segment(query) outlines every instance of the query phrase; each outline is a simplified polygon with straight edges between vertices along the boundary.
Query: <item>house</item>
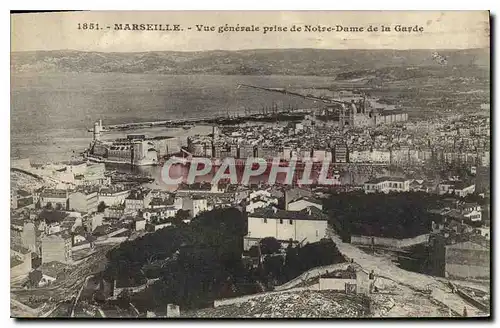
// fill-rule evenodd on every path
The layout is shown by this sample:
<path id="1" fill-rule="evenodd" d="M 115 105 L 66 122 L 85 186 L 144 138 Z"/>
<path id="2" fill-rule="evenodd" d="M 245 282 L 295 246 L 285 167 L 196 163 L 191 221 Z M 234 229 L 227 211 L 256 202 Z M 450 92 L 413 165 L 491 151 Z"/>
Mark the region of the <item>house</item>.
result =
<path id="1" fill-rule="evenodd" d="M 200 195 L 219 194 L 223 194 L 224 190 L 220 188 L 218 184 L 213 184 L 205 182 L 200 183 L 196 182 L 192 184 L 187 184 L 183 183 L 179 185 L 177 191 L 176 190 L 177 195 L 183 196 L 192 195 Z"/>
<path id="2" fill-rule="evenodd" d="M 141 218 L 137 218 L 135 221 L 135 229 L 136 231 L 140 231 L 145 230 L 146 224 L 146 220 Z"/>
<path id="3" fill-rule="evenodd" d="M 74 175 L 75 179 L 74 178 L 76 185 L 94 186 L 105 185 L 109 185 L 111 181 L 111 178 L 105 176 L 105 167 L 104 163 L 95 163 L 89 164 L 85 163 L 85 165 L 80 169 L 75 171 L 74 169 L 71 170 Z"/>
<path id="4" fill-rule="evenodd" d="M 479 204 L 475 203 L 464 203 L 458 205 L 458 208 L 465 219 L 470 221 L 477 222 L 482 220 L 482 208 Z"/>
<path id="5" fill-rule="evenodd" d="M 246 212 L 250 213 L 254 213 L 255 209 L 263 208 L 267 207 L 271 205 L 277 205 L 279 200 L 275 199 L 271 199 L 265 200 L 258 198 L 254 198 L 249 203 L 245 205 Z"/>
<path id="6" fill-rule="evenodd" d="M 319 200 L 315 199 L 311 197 L 302 197 L 288 203 L 286 209 L 290 211 L 301 211 L 311 206 L 313 206 L 321 210 L 323 209 L 322 202 Z"/>
<path id="7" fill-rule="evenodd" d="M 54 261 L 65 263 L 72 263 L 72 244 L 71 235 L 65 231 L 54 233 L 55 234 L 47 235 L 42 237 L 42 263 L 48 263 Z"/>
<path id="8" fill-rule="evenodd" d="M 90 213 L 97 212 L 98 203 L 99 203 L 98 199 L 98 195 L 97 191 L 81 190 L 82 191 L 77 191 L 70 194 L 68 202 L 68 208 L 74 211 L 85 213 Z"/>
<path id="9" fill-rule="evenodd" d="M 39 238 L 40 234 L 37 230 L 34 223 L 30 221 L 26 222 L 25 220 L 22 230 L 20 234 L 21 238 L 22 246 L 30 250 L 31 252 L 38 253 L 38 247 L 40 242 Z"/>
<path id="10" fill-rule="evenodd" d="M 176 213 L 177 213 L 178 209 L 172 206 L 169 206 L 164 208 L 150 209 L 146 210 L 142 212 L 142 218 L 143 218 L 148 222 L 155 218 L 162 219 L 173 217 L 175 217 Z"/>
<path id="11" fill-rule="evenodd" d="M 271 193 L 267 190 L 256 190 L 251 192 L 250 192 L 248 196 L 249 200 L 251 200 L 255 198 L 271 198 Z"/>
<path id="12" fill-rule="evenodd" d="M 87 239 L 84 235 L 78 234 L 73 236 L 73 245 L 75 245 L 83 243 L 87 241 Z"/>
<path id="13" fill-rule="evenodd" d="M 114 206 L 123 204 L 125 200 L 129 195 L 130 194 L 130 190 L 125 190 L 117 188 L 103 188 L 99 190 L 98 195 L 99 203 L 102 202 L 106 205 L 109 206 Z"/>
<path id="14" fill-rule="evenodd" d="M 283 193 L 284 200 L 285 204 L 287 204 L 297 199 L 304 197 L 313 197 L 313 193 L 309 190 L 304 188 L 300 188 L 296 187 L 296 188 L 289 189 L 284 192 Z M 276 193 L 271 190 L 271 195 L 275 194 L 275 198 L 276 197 Z"/>
<path id="15" fill-rule="evenodd" d="M 31 261 L 31 251 L 24 247 L 16 245 L 11 245 L 11 252 L 10 263 L 11 271 L 10 269 L 11 278 L 17 277 L 22 275 L 26 275 L 30 272 L 32 268 Z"/>
<path id="16" fill-rule="evenodd" d="M 106 214 L 102 213 L 99 213 L 95 212 L 84 217 L 83 219 L 88 230 L 89 231 L 93 231 L 99 226 L 103 225 L 104 215 Z"/>
<path id="17" fill-rule="evenodd" d="M 200 213 L 208 210 L 208 205 L 207 200 L 208 199 L 199 197 L 193 196 L 189 197 L 185 197 L 183 200 L 183 210 L 189 211 L 191 219 L 195 217 Z"/>
<path id="18" fill-rule="evenodd" d="M 445 199 L 443 204 L 448 205 L 441 209 L 437 209 L 429 210 L 430 213 L 438 214 L 444 217 L 447 217 L 459 221 L 478 222 L 482 220 L 482 209 L 480 205 L 476 203 L 462 203 L 459 201 L 452 199 Z"/>
<path id="19" fill-rule="evenodd" d="M 477 228 L 476 227 L 475 232 L 482 236 L 487 240 L 490 240 L 491 236 L 491 232 L 490 227 L 484 226 L 483 227 Z"/>
<path id="20" fill-rule="evenodd" d="M 174 199 L 169 197 L 167 198 L 153 197 L 149 205 L 150 209 L 167 208 L 165 207 L 170 206 L 174 205 Z"/>
<path id="21" fill-rule="evenodd" d="M 18 201 L 17 203 L 18 197 L 17 190 L 12 188 L 11 188 L 10 193 L 10 204 L 11 210 L 13 210 L 17 209 L 18 205 Z"/>
<path id="22" fill-rule="evenodd" d="M 59 222 L 53 222 L 51 223 L 46 225 L 45 230 L 46 235 L 49 235 L 61 232 L 63 230 L 61 227 L 61 223 Z"/>
<path id="23" fill-rule="evenodd" d="M 164 228 L 170 226 L 174 225 L 173 224 L 172 222 L 168 220 L 169 221 L 167 221 L 160 223 L 154 225 L 154 231 L 156 231 Z"/>
<path id="24" fill-rule="evenodd" d="M 125 198 L 125 212 L 130 213 L 139 211 L 149 207 L 152 197 L 151 190 L 134 190 L 130 192 L 129 196 Z"/>
<path id="25" fill-rule="evenodd" d="M 60 231 L 62 231 L 66 230 L 69 232 L 74 232 L 76 228 L 83 225 L 83 221 L 82 217 L 79 214 L 74 216 L 70 215 L 65 218 L 64 219 L 60 224 Z"/>
<path id="26" fill-rule="evenodd" d="M 364 189 L 365 193 L 374 193 L 381 192 L 385 193 L 394 192 L 410 192 L 410 184 L 411 180 L 409 179 L 397 177 L 380 177 L 378 178 L 372 179 L 364 183 Z"/>
<path id="27" fill-rule="evenodd" d="M 38 284 L 38 287 L 42 287 L 50 285 L 57 280 L 56 278 L 45 274 L 42 274 L 42 276 Z"/>
<path id="28" fill-rule="evenodd" d="M 456 195 L 460 197 L 464 197 L 475 192 L 475 184 L 465 182 L 461 181 L 450 180 L 439 183 L 438 188 L 438 194 L 441 195 L 448 194 L 452 194 Z"/>
<path id="29" fill-rule="evenodd" d="M 455 278 L 490 278 L 490 249 L 481 245 L 468 241 L 445 246 L 445 273 L 446 277 Z"/>
<path id="30" fill-rule="evenodd" d="M 432 181 L 428 181 L 415 179 L 410 184 L 410 191 L 417 192 L 422 192 L 431 193 L 435 191 L 435 185 Z"/>
<path id="31" fill-rule="evenodd" d="M 40 204 L 42 208 L 46 207 L 50 203 L 53 208 L 60 208 L 66 211 L 67 207 L 67 204 L 69 196 L 68 190 L 60 189 L 44 189 L 40 194 L 39 198 Z"/>
<path id="32" fill-rule="evenodd" d="M 115 219 L 119 219 L 125 215 L 125 210 L 124 205 L 120 205 L 122 206 L 113 206 L 107 207 L 104 211 L 104 218 Z"/>
<path id="33" fill-rule="evenodd" d="M 327 217 L 316 207 L 312 206 L 300 211 L 289 211 L 277 209 L 276 207 L 261 209 L 257 209 L 255 212 L 248 215 L 248 234 L 244 238 L 244 245 L 245 249 L 249 249 L 253 245 L 257 244 L 260 239 L 267 237 L 273 237 L 280 241 L 287 242 L 291 240 L 301 242 L 310 243 L 318 241 L 326 236 L 327 222 Z"/>

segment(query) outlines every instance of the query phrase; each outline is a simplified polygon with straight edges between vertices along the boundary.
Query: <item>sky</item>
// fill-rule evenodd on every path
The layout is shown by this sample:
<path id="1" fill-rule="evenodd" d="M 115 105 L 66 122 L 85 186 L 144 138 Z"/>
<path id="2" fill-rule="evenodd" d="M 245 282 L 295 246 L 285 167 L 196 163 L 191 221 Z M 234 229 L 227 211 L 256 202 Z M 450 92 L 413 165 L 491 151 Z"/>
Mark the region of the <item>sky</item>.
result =
<path id="1" fill-rule="evenodd" d="M 175 51 L 227 50 L 293 48 L 348 49 L 460 49 L 489 47 L 489 13 L 485 11 L 348 11 L 198 11 L 120 11 L 95 11 L 89 12 L 11 14 L 11 51 L 61 50 L 66 49 L 85 51 L 110 52 Z M 294 25 L 301 26 L 307 25 L 319 26 L 367 27 L 371 25 L 380 29 L 381 25 L 389 26 L 392 30 L 388 32 L 274 32 L 263 34 L 262 28 L 276 25 L 289 28 Z M 114 24 L 180 24 L 184 31 L 180 32 L 152 31 L 113 31 Z M 261 32 L 196 32 L 196 25 L 214 26 L 218 27 L 226 24 L 233 26 L 260 26 Z M 423 32 L 395 32 L 394 27 L 399 24 L 405 26 L 416 26 L 423 27 Z M 102 30 L 78 30 L 78 23 L 98 23 Z"/>

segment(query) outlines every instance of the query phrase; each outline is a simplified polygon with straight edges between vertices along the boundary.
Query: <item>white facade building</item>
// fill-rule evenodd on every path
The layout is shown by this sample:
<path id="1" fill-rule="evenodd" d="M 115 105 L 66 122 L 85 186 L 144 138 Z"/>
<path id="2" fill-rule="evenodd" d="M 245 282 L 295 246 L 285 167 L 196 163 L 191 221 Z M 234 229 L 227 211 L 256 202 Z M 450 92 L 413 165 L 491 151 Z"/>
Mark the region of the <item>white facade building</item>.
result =
<path id="1" fill-rule="evenodd" d="M 207 199 L 194 197 L 187 197 L 183 199 L 183 210 L 187 210 L 191 212 L 190 213 L 191 218 L 195 217 L 200 213 L 209 209 L 208 206 Z"/>
<path id="2" fill-rule="evenodd" d="M 365 193 L 372 193 L 381 192 L 385 193 L 394 192 L 410 192 L 410 184 L 411 180 L 403 178 L 393 177 L 378 177 L 380 178 L 373 179 L 369 181 L 364 184 L 364 189 Z"/>
<path id="3" fill-rule="evenodd" d="M 273 208 L 260 209 L 256 211 L 248 216 L 248 233 L 244 240 L 244 246 L 247 250 L 261 239 L 267 237 L 273 237 L 281 241 L 295 241 L 307 243 L 317 242 L 326 236 L 327 222 L 327 218 L 320 210 L 315 207 L 310 207 L 301 211 L 286 211 Z"/>

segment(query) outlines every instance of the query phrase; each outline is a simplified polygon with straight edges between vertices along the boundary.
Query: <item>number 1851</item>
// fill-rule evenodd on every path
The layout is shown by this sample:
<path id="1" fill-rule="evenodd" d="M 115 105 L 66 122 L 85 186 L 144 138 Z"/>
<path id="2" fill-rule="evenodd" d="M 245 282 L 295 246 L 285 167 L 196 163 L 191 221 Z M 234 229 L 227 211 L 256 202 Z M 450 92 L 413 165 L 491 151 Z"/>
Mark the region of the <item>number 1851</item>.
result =
<path id="1" fill-rule="evenodd" d="M 99 30 L 99 24 L 97 23 L 78 23 L 78 29 L 81 30 Z"/>

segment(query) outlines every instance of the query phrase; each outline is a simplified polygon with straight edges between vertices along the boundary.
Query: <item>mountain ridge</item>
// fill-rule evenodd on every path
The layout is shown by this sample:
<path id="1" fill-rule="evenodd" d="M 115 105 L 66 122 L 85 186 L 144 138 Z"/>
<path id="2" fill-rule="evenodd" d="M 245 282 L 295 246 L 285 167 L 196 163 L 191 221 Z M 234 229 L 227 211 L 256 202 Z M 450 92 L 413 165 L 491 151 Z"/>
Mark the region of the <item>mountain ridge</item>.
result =
<path id="1" fill-rule="evenodd" d="M 90 52 L 74 50 L 59 50 L 16 52 L 11 53 L 11 73 L 34 72 L 40 73 L 49 72 L 140 73 L 171 74 L 209 74 L 232 75 L 317 75 L 321 76 L 334 75 L 347 70 L 379 69 L 390 67 L 434 67 L 438 69 L 444 65 L 436 59 L 435 52 L 447 60 L 447 67 L 474 67 L 489 69 L 490 61 L 489 49 L 437 50 L 339 50 L 303 48 L 305 49 L 258 49 L 233 51 L 223 50 L 197 51 L 192 52 L 170 51 L 130 52 Z"/>

